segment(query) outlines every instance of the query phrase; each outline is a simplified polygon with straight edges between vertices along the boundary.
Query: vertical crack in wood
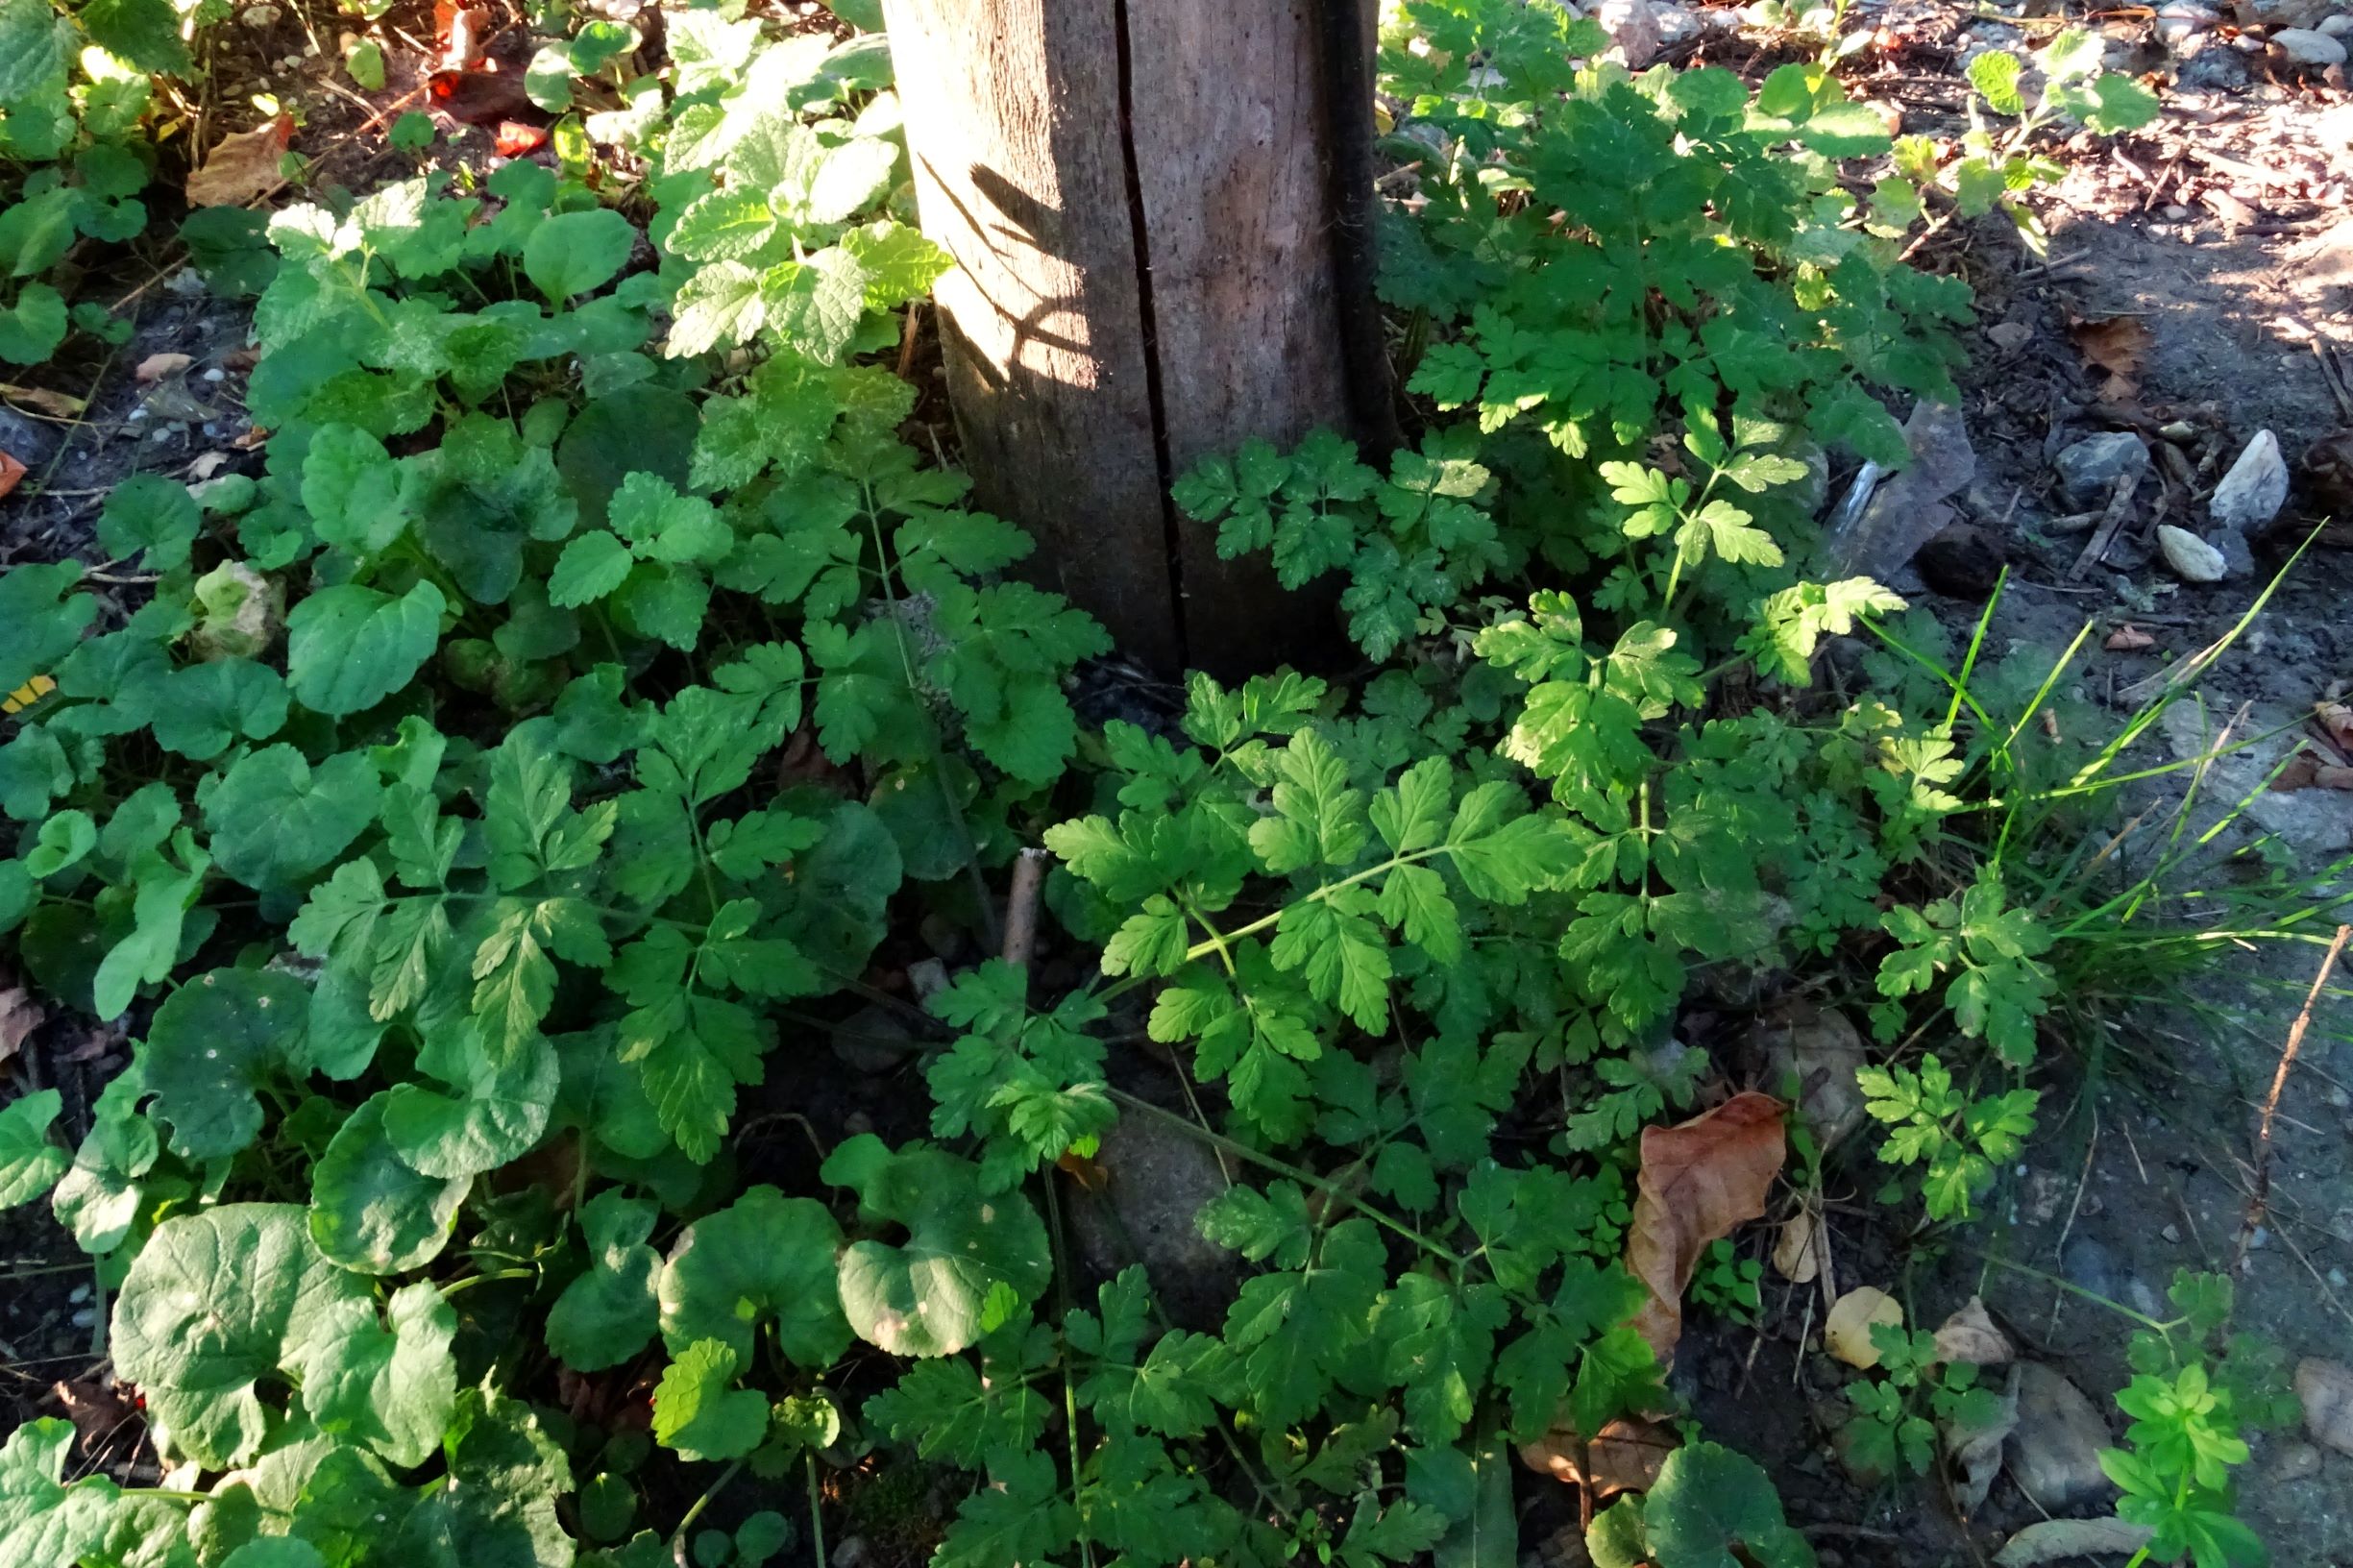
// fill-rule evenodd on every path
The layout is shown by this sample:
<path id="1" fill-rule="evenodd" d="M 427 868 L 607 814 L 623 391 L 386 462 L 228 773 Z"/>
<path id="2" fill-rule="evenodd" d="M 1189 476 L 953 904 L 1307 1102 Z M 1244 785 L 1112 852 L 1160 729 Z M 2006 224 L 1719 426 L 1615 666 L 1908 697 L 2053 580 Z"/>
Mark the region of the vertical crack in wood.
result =
<path id="1" fill-rule="evenodd" d="M 1386 453 L 1407 444 L 1398 418 L 1377 292 L 1378 266 L 1376 164 L 1373 132 L 1374 86 L 1363 0 L 1312 0 L 1326 132 L 1327 202 L 1332 225 L 1335 282 L 1347 397 L 1359 442 L 1385 468 Z"/>
<path id="2" fill-rule="evenodd" d="M 1180 517 L 1170 493 L 1175 479 L 1168 423 L 1162 381 L 1147 217 L 1136 140 L 1130 31 L 1127 0 L 1113 0 L 1119 138 L 1135 260 L 1147 398 L 1175 635 L 1181 660 L 1189 665 L 1193 661 L 1188 634 Z"/>

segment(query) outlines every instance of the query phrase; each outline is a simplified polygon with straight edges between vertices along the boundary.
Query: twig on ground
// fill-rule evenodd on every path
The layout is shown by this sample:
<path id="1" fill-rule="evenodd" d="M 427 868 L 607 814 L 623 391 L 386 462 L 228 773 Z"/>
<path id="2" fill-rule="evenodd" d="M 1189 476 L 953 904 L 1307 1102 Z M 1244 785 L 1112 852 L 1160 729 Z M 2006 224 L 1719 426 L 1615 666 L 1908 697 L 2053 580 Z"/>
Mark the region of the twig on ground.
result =
<path id="1" fill-rule="evenodd" d="M 2349 939 L 2353 937 L 2353 925 L 2339 925 L 2306 998 L 2292 1026 L 2262 1113 L 2255 1143 L 2253 1189 L 2241 1230 L 2231 1273 L 2243 1276 L 2255 1233 L 2267 1206 L 2270 1178 L 2270 1148 L 2278 1103 L 2311 1020 L 2313 1010 Z"/>
<path id="2" fill-rule="evenodd" d="M 2138 473 L 2128 473 L 2118 478 L 2101 519 L 2082 552 L 2068 572 L 2069 580 L 2080 580 L 2101 559 L 2131 510 L 2131 502 L 2139 481 Z"/>
<path id="3" fill-rule="evenodd" d="M 1017 968 L 1027 967 L 1036 946 L 1038 908 L 1050 852 L 1035 846 L 1023 848 L 1017 857 L 1007 899 L 1002 950 L 1003 961 Z"/>

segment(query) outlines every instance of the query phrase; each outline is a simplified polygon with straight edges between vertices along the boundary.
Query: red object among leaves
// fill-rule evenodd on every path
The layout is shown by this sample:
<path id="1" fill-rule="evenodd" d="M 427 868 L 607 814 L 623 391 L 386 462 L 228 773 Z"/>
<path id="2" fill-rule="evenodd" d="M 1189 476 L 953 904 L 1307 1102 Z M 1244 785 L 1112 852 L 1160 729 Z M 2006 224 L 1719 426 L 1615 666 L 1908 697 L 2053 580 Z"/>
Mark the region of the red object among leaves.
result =
<path id="1" fill-rule="evenodd" d="M 5 451 L 0 451 L 0 497 L 5 497 L 13 490 L 28 471 L 26 465 Z"/>
<path id="2" fill-rule="evenodd" d="M 433 107 L 461 123 L 491 127 L 509 120 L 527 126 L 542 115 L 530 102 L 521 74 L 478 70 L 439 70 L 428 78 L 428 97 Z"/>
<path id="3" fill-rule="evenodd" d="M 510 158 L 524 156 L 541 147 L 550 139 L 549 128 L 504 119 L 498 126 L 495 135 L 496 151 L 502 156 Z"/>

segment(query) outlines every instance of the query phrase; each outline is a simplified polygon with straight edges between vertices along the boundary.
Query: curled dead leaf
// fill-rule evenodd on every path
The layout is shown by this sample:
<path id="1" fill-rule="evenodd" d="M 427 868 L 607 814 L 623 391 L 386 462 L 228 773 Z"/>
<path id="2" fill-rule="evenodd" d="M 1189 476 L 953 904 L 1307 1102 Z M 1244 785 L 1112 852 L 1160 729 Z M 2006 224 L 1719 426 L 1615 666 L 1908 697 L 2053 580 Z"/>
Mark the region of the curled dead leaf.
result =
<path id="1" fill-rule="evenodd" d="M 2107 651 L 2142 651 L 2156 647 L 2156 638 L 2149 633 L 2130 625 L 2118 626 L 2108 637 L 2103 646 Z"/>
<path id="2" fill-rule="evenodd" d="M 2032 1568 L 2074 1557 L 2134 1554 L 2149 1542 L 2155 1532 L 2148 1527 L 2114 1518 L 2046 1520 L 2026 1527 L 2014 1535 L 1993 1558 L 1998 1568 Z"/>
<path id="3" fill-rule="evenodd" d="M 1781 1225 L 1772 1260 L 1775 1270 L 1796 1285 L 1809 1285 L 1820 1276 L 1826 1254 L 1827 1240 L 1823 1218 L 1809 1202 Z"/>
<path id="4" fill-rule="evenodd" d="M 2317 705 L 2315 716 L 2316 723 L 2328 741 L 2346 755 L 2353 755 L 2353 707 L 2342 702 L 2329 701 Z"/>
<path id="5" fill-rule="evenodd" d="M 183 353 L 157 353 L 144 357 L 135 369 L 135 380 L 141 383 L 151 383 L 184 371 L 193 362 L 191 356 Z"/>
<path id="6" fill-rule="evenodd" d="M 257 128 L 224 137 L 186 181 L 186 198 L 191 207 L 241 206 L 274 190 L 282 183 L 280 163 L 289 145 L 294 125 L 291 116 L 282 114 Z"/>
<path id="7" fill-rule="evenodd" d="M 2015 1359 L 2015 1350 L 2006 1336 L 1993 1322 L 1980 1297 L 1973 1296 L 1963 1307 L 1951 1314 L 1935 1332 L 1936 1354 L 1939 1361 L 1985 1366 L 2006 1364 Z"/>
<path id="8" fill-rule="evenodd" d="M 2269 788 L 2274 793 L 2287 793 L 2315 787 L 2317 781 L 2318 760 L 2308 750 L 2302 750 L 2292 757 L 2272 775 Z"/>
<path id="9" fill-rule="evenodd" d="M 1583 1442 L 1573 1426 L 1556 1426 L 1540 1439 L 1521 1446 L 1519 1454 L 1526 1467 L 1567 1483 L 1584 1485 L 1598 1498 L 1624 1491 L 1646 1492 L 1655 1483 L 1666 1459 L 1678 1445 L 1673 1429 L 1646 1421 L 1619 1420 L 1605 1424 L 1590 1443 Z"/>
<path id="10" fill-rule="evenodd" d="M 1880 1352 L 1872 1339 L 1871 1329 L 1879 1323 L 1900 1328 L 1905 1318 L 1900 1303 L 1878 1288 L 1864 1286 L 1846 1292 L 1831 1306 L 1824 1327 L 1824 1346 L 1830 1356 L 1857 1369 L 1867 1370 L 1879 1364 Z"/>
<path id="11" fill-rule="evenodd" d="M 1663 1363 L 1669 1361 L 1681 1331 L 1680 1300 L 1703 1251 L 1741 1222 L 1762 1216 L 1770 1188 L 1784 1161 L 1783 1104 L 1768 1095 L 1745 1091 L 1703 1115 L 1674 1126 L 1645 1128 L 1641 1136 L 1638 1191 L 1628 1233 L 1626 1265 L 1650 1294 L 1632 1321 Z"/>
<path id="12" fill-rule="evenodd" d="M 110 1439 L 140 1419 L 139 1412 L 122 1391 L 122 1384 L 86 1378 L 54 1383 L 51 1390 L 73 1426 L 85 1456 L 95 1456 Z"/>
<path id="13" fill-rule="evenodd" d="M 2153 345 L 2153 336 L 2145 322 L 2136 315 L 2100 318 L 2070 318 L 2069 335 L 2087 362 L 2109 374 L 2100 390 L 2100 397 L 2110 402 L 2127 403 L 2137 391 L 2137 378 L 2143 362 Z"/>
<path id="14" fill-rule="evenodd" d="M 22 986 L 0 990 L 0 1063 L 5 1063 L 19 1052 L 24 1041 L 45 1019 L 45 1014 Z"/>
<path id="15" fill-rule="evenodd" d="M 26 465 L 5 451 L 0 451 L 0 497 L 5 497 L 14 489 L 28 472 Z"/>
<path id="16" fill-rule="evenodd" d="M 0 383 L 0 398 L 14 405 L 60 420 L 74 420 L 85 412 L 87 406 L 86 399 L 42 388 Z"/>

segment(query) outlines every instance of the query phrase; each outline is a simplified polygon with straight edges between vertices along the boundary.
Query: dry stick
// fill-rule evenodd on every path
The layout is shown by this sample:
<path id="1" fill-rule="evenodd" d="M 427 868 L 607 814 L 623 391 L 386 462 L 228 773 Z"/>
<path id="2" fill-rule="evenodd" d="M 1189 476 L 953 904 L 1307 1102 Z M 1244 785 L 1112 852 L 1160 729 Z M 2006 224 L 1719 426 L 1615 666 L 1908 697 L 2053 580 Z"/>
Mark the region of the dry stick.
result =
<path id="1" fill-rule="evenodd" d="M 1017 968 L 1026 967 L 1034 953 L 1041 894 L 1050 852 L 1041 847 L 1024 847 L 1017 857 L 1008 893 L 1002 948 L 1002 960 Z"/>
<path id="2" fill-rule="evenodd" d="M 2239 1238 L 2232 1274 L 2243 1275 L 2254 1233 L 2267 1208 L 2270 1181 L 2270 1146 L 2277 1109 L 2288 1076 L 2298 1054 L 2316 1004 L 2348 939 L 2353 937 L 2353 925 L 2340 925 L 2290 1032 L 2262 1113 L 2255 1146 L 2253 1189 Z"/>
<path id="3" fill-rule="evenodd" d="M 2131 502 L 2139 480 L 2138 473 L 2128 473 L 2118 478 L 2101 520 L 2085 549 L 2067 574 L 2069 580 L 2079 580 L 2101 559 L 2131 509 Z"/>

